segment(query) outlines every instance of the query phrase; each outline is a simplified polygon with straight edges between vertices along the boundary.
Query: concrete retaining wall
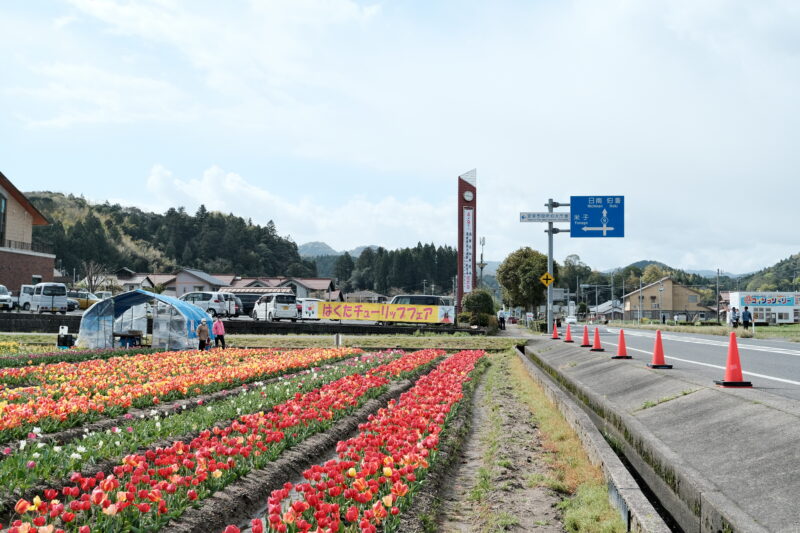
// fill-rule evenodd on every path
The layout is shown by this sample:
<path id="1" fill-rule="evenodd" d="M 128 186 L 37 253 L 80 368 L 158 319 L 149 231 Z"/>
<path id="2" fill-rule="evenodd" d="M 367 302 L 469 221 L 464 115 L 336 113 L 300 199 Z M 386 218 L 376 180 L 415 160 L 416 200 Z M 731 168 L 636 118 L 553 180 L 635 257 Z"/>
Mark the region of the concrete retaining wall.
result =
<path id="1" fill-rule="evenodd" d="M 615 371 L 603 366 L 608 360 L 564 344 L 537 340 L 525 349 L 526 359 L 545 373 L 573 400 L 580 406 L 616 451 L 624 456 L 682 529 L 690 533 L 727 533 L 742 532 L 765 533 L 771 530 L 759 523 L 725 493 L 725 487 L 716 485 L 708 480 L 708 473 L 699 471 L 688 460 L 671 449 L 629 410 L 609 398 L 608 391 L 612 389 L 632 391 L 619 394 L 638 394 L 643 390 L 675 385 L 672 378 L 659 379 L 652 374 L 631 366 L 618 366 Z M 687 434 L 685 438 L 694 442 L 703 436 Z M 587 375 L 595 376 L 595 382 L 581 381 Z M 672 432 L 689 431 L 676 425 Z M 701 401 L 689 395 L 685 401 Z M 712 448 L 701 453 L 720 453 Z M 685 417 L 693 416 L 689 409 L 685 409 Z M 744 476 L 738 483 L 746 483 Z M 686 388 L 686 382 L 677 385 Z M 696 392 L 697 397 L 707 393 Z M 730 443 L 735 452 L 735 443 Z"/>

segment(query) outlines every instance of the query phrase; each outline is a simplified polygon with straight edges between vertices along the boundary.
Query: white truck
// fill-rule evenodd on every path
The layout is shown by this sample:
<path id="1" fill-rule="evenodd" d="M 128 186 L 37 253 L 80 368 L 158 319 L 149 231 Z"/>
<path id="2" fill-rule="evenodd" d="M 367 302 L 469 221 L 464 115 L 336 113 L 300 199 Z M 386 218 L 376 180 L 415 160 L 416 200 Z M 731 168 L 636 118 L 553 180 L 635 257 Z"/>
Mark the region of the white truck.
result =
<path id="1" fill-rule="evenodd" d="M 11 296 L 12 302 L 12 308 L 21 309 L 26 311 L 30 310 L 34 291 L 34 285 L 23 284 L 20 288 L 19 295 L 17 296 Z"/>

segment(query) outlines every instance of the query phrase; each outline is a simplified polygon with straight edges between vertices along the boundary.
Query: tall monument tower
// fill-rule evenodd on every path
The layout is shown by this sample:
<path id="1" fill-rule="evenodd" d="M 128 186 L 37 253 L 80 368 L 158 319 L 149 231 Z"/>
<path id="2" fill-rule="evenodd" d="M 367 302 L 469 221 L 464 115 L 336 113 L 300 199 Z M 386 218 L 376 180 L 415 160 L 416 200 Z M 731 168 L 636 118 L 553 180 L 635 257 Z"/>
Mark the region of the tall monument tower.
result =
<path id="1" fill-rule="evenodd" d="M 472 292 L 476 284 L 476 270 L 475 266 L 476 248 L 476 220 L 477 192 L 476 187 L 477 175 L 476 168 L 463 174 L 458 177 L 458 276 L 456 294 L 456 302 L 457 312 L 461 312 L 461 305 L 464 294 Z"/>

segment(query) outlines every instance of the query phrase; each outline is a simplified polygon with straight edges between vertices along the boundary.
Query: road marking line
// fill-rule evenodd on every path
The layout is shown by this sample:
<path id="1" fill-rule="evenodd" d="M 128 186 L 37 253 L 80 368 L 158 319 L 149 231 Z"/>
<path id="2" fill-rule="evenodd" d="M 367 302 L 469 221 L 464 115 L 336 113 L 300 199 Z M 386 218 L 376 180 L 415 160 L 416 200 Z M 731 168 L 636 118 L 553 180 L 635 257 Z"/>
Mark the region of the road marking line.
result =
<path id="1" fill-rule="evenodd" d="M 800 385 L 800 382 L 756 373 L 744 371 L 742 371 L 743 374 L 769 380 L 796 385 Z M 669 359 L 718 369 L 725 370 L 727 367 L 712 364 L 689 360 L 665 355 L 665 359 Z M 628 350 L 636 351 L 650 355 L 652 355 L 651 352 L 631 347 L 627 347 Z M 618 344 L 607 342 L 605 343 L 614 346 L 618 346 Z"/>
<path id="2" fill-rule="evenodd" d="M 746 350 L 755 351 L 800 357 L 800 351 L 783 348 L 759 346 L 743 343 L 737 336 L 738 346 L 740 350 Z M 728 342 L 724 341 L 717 341 L 709 339 L 704 339 L 692 337 L 681 337 L 662 333 L 662 339 L 667 340 L 697 344 L 724 347 L 728 347 Z M 655 334 L 646 333 L 638 331 L 636 332 L 626 331 L 626 335 L 649 338 L 654 338 Z M 611 333 L 618 333 L 619 330 L 606 329 Z"/>

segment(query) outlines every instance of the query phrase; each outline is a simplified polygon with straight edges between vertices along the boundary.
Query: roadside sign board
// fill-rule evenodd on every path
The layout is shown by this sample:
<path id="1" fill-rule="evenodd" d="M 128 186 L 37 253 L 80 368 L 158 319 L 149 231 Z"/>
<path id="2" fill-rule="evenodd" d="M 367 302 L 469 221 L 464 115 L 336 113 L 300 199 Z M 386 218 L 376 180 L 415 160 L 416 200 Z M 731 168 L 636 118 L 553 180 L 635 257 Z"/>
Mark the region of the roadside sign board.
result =
<path id="1" fill-rule="evenodd" d="M 571 196 L 570 203 L 570 233 L 572 238 L 605 237 L 624 237 L 624 196 L 619 195 L 607 196 Z"/>
<path id="2" fill-rule="evenodd" d="M 569 222 L 570 218 L 569 213 L 563 212 L 520 212 L 520 222 Z"/>
<path id="3" fill-rule="evenodd" d="M 545 272 L 539 279 L 546 287 L 553 283 L 554 279 L 552 275 L 548 272 Z"/>

